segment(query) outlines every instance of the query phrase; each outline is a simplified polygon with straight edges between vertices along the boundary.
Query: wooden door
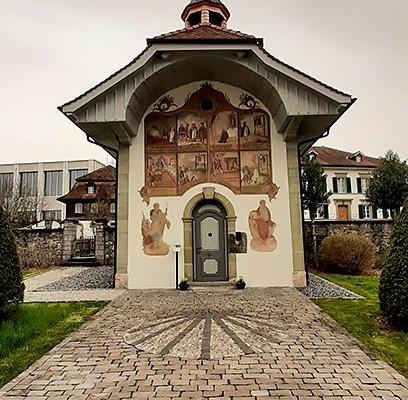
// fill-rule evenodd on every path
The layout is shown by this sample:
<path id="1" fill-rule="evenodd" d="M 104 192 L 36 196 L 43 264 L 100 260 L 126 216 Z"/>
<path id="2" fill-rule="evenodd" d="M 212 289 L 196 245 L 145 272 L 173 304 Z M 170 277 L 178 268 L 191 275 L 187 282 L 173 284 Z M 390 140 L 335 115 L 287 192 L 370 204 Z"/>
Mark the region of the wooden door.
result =
<path id="1" fill-rule="evenodd" d="M 215 281 L 225 281 L 228 279 L 227 274 L 227 242 L 226 219 L 225 211 L 215 203 L 199 204 L 194 214 L 193 225 L 193 240 L 194 262 L 194 280 L 198 282 Z"/>
<path id="2" fill-rule="evenodd" d="M 338 205 L 337 208 L 338 217 L 337 219 L 341 221 L 348 221 L 349 219 L 349 206 L 347 205 Z"/>

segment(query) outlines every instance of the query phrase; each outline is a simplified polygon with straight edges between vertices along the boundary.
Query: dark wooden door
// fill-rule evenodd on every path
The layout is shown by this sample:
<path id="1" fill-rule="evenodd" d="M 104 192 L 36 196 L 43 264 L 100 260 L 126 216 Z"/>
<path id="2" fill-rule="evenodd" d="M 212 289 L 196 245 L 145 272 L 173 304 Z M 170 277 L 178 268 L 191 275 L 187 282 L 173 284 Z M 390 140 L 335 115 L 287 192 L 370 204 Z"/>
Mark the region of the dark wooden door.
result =
<path id="1" fill-rule="evenodd" d="M 222 207 L 214 203 L 205 203 L 199 205 L 194 212 L 193 227 L 194 274 L 194 280 L 198 282 L 217 281 L 224 281 L 228 280 L 227 271 L 227 240 L 226 217 L 225 212 Z"/>

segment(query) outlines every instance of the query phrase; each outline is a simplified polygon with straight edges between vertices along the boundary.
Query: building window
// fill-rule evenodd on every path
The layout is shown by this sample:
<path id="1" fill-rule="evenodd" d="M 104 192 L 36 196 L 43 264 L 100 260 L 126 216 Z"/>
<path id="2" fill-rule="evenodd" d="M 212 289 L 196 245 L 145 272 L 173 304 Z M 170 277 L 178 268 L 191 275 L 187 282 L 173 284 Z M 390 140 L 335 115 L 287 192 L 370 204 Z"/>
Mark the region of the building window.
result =
<path id="1" fill-rule="evenodd" d="M 95 185 L 93 184 L 88 184 L 86 189 L 86 193 L 89 194 L 95 194 Z"/>
<path id="2" fill-rule="evenodd" d="M 21 173 L 20 174 L 20 196 L 23 197 L 36 197 L 37 195 L 37 172 L 23 172 Z"/>
<path id="3" fill-rule="evenodd" d="M 116 204 L 114 203 L 110 203 L 110 212 L 111 214 L 115 214 L 116 210 Z"/>
<path id="4" fill-rule="evenodd" d="M 336 193 L 350 193 L 352 192 L 351 187 L 351 178 L 345 177 L 334 177 L 333 180 L 333 192 Z"/>
<path id="5" fill-rule="evenodd" d="M 369 178 L 357 178 L 357 189 L 358 193 L 362 193 L 364 194 L 367 192 L 369 183 Z"/>
<path id="6" fill-rule="evenodd" d="M 50 210 L 46 211 L 43 211 L 42 219 L 46 221 L 60 221 L 61 219 L 61 211 L 59 210 Z"/>
<path id="7" fill-rule="evenodd" d="M 70 177 L 70 190 L 73 187 L 76 181 L 76 179 L 88 173 L 88 169 L 74 169 L 69 171 Z"/>
<path id="8" fill-rule="evenodd" d="M 46 171 L 45 173 L 44 194 L 46 196 L 60 196 L 62 193 L 62 171 Z"/>
<path id="9" fill-rule="evenodd" d="M 81 203 L 76 203 L 75 206 L 75 214 L 82 214 L 83 212 L 83 204 Z"/>
<path id="10" fill-rule="evenodd" d="M 376 209 L 371 206 L 367 204 L 360 204 L 359 207 L 359 218 L 362 219 L 377 219 L 378 217 L 377 209 Z"/>
<path id="11" fill-rule="evenodd" d="M 13 173 L 1 173 L 0 176 L 0 195 L 3 197 L 12 197 L 13 191 Z"/>

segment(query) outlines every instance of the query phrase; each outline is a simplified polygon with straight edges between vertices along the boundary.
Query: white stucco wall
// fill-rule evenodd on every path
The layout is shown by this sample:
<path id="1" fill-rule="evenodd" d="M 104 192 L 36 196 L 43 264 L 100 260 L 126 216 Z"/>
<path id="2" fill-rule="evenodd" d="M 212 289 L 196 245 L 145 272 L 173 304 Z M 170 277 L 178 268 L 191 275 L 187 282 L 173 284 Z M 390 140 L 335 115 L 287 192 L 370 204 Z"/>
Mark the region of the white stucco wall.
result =
<path id="1" fill-rule="evenodd" d="M 175 254 L 171 251 L 167 256 L 149 256 L 144 254 L 142 246 L 141 224 L 143 212 L 147 217 L 154 203 L 159 203 L 162 210 L 168 209 L 167 217 L 171 223 L 170 229 L 165 229 L 164 240 L 168 245 L 180 244 L 184 247 L 184 236 L 182 216 L 186 205 L 192 197 L 202 192 L 204 187 L 214 187 L 217 192 L 228 198 L 233 205 L 237 217 L 236 226 L 237 231 L 248 232 L 248 254 L 237 254 L 237 274 L 243 276 L 249 286 L 256 287 L 279 286 L 292 286 L 293 279 L 292 274 L 293 270 L 287 163 L 286 158 L 286 144 L 276 130 L 271 117 L 272 173 L 274 182 L 281 188 L 277 197 L 271 203 L 266 195 L 237 195 L 227 188 L 219 184 L 211 183 L 197 185 L 179 197 L 153 197 L 148 207 L 143 201 L 138 191 L 145 185 L 144 172 L 145 155 L 144 150 L 144 126 L 140 127 L 139 134 L 133 141 L 130 151 L 129 180 L 129 219 L 128 252 L 128 283 L 130 289 L 145 288 L 175 288 Z M 248 225 L 248 218 L 249 212 L 258 208 L 260 200 L 266 200 L 273 220 L 277 225 L 274 233 L 278 243 L 277 249 L 273 252 L 267 253 L 256 252 L 251 249 L 250 243 L 251 237 Z M 186 95 L 198 89 L 201 82 L 196 82 L 170 92 L 178 106 L 183 106 Z M 214 82 L 215 87 L 227 94 L 232 104 L 237 106 L 239 97 L 243 91 L 237 88 Z M 183 251 L 179 255 L 179 277 L 184 276 L 184 256 Z M 151 107 L 146 114 L 150 113 Z M 266 109 L 262 104 L 261 108 Z"/>

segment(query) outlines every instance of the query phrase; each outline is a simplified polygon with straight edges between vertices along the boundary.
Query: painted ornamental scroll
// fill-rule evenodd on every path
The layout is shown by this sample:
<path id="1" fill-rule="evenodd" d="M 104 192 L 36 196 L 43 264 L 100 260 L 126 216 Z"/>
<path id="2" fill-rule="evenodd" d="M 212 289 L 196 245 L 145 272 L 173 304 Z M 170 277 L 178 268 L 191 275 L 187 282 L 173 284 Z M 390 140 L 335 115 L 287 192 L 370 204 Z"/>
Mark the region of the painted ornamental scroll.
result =
<path id="1" fill-rule="evenodd" d="M 260 108 L 257 102 L 249 95 L 242 95 L 238 107 L 233 106 L 228 100 L 226 95 L 209 84 L 204 84 L 186 99 L 184 106 L 178 108 L 171 97 L 165 96 L 155 106 L 153 112 L 147 116 L 145 122 L 146 180 L 145 187 L 150 196 L 174 196 L 181 195 L 194 186 L 201 183 L 210 182 L 223 184 L 235 193 L 248 194 L 265 194 L 277 186 L 273 184 L 271 165 L 270 123 L 268 114 Z"/>

